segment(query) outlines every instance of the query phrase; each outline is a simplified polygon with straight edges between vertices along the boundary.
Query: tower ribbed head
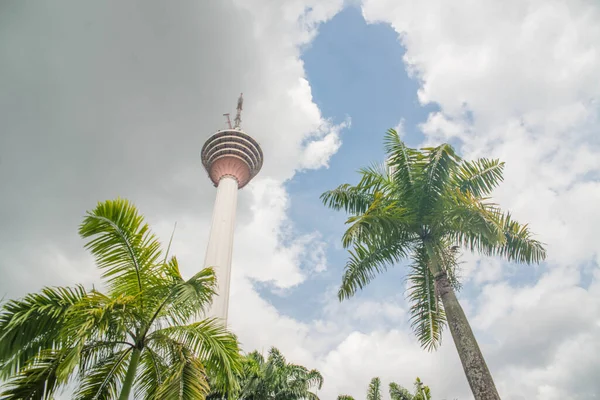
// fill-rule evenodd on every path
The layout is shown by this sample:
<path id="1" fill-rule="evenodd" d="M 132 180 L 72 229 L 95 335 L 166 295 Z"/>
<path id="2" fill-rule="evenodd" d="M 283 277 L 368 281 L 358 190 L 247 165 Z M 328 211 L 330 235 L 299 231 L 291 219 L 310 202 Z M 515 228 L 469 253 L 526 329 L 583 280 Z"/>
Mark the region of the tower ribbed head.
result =
<path id="1" fill-rule="evenodd" d="M 221 130 L 212 135 L 203 146 L 201 154 L 203 164 L 215 186 L 217 186 L 221 178 L 225 176 L 230 176 L 236 179 L 238 183 L 238 188 L 244 187 L 261 169 L 263 162 L 263 154 L 258 142 L 241 130 L 240 125 L 243 100 L 241 95 L 238 101 L 237 112 L 235 120 L 235 127 L 232 128 L 228 116 L 229 129 Z"/>
<path id="2" fill-rule="evenodd" d="M 243 187 L 261 170 L 263 159 L 263 153 L 258 143 L 251 137 L 242 131 L 235 129 L 225 129 L 217 132 L 209 138 L 203 147 L 201 155 L 203 164 L 215 186 L 217 186 L 221 178 L 225 176 L 232 176 L 237 180 L 239 189 Z"/>

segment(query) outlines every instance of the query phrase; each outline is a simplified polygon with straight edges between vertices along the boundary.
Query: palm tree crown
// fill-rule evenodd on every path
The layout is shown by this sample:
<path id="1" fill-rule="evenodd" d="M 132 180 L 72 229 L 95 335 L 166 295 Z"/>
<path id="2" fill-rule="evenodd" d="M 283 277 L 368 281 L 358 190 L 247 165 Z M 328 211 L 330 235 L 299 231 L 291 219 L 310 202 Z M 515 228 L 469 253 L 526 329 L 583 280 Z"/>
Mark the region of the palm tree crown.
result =
<path id="1" fill-rule="evenodd" d="M 388 158 L 387 165 L 376 165 L 360 170 L 361 180 L 357 185 L 344 184 L 333 190 L 325 192 L 321 197 L 325 205 L 337 210 L 344 210 L 351 215 L 347 221 L 349 226 L 342 238 L 343 246 L 351 249 L 338 295 L 341 300 L 350 297 L 388 267 L 406 258 L 412 259 L 408 275 L 412 325 L 421 344 L 428 349 L 435 349 L 439 345 L 446 316 L 439 294 L 441 289 L 436 283 L 439 274 L 444 274 L 454 289 L 459 287 L 456 271 L 458 251 L 460 247 L 486 255 L 504 257 L 510 261 L 530 263 L 545 259 L 545 251 L 541 243 L 533 239 L 528 227 L 519 223 L 493 203 L 487 197 L 502 180 L 503 163 L 498 160 L 482 158 L 475 161 L 462 160 L 448 144 L 418 150 L 407 147 L 401 140 L 397 132 L 391 129 L 386 134 L 385 147 Z"/>
<path id="2" fill-rule="evenodd" d="M 12 300 L 3 305 L 0 315 L 0 379 L 9 380 L 2 399 L 50 399 L 56 391 L 74 381 L 76 388 L 72 398 L 85 399 L 128 398 L 132 388 L 139 399 L 203 399 L 209 390 L 208 378 L 222 391 L 234 391 L 236 387 L 235 375 L 241 368 L 237 338 L 214 319 L 195 321 L 209 305 L 215 290 L 215 277 L 211 268 L 203 269 L 186 281 L 181 275 L 177 259 L 162 252 L 160 244 L 134 206 L 125 200 L 118 199 L 101 203 L 85 216 L 79 230 L 102 273 L 106 294 L 94 289 L 87 290 L 80 286 L 72 287 L 45 288 L 39 293 L 33 293 L 20 300 Z"/>
<path id="3" fill-rule="evenodd" d="M 242 378 L 240 384 L 241 388 L 239 400 L 318 400 L 318 396 L 312 391 L 321 389 L 323 382 L 323 376 L 316 370 L 310 370 L 303 366 L 286 362 L 285 358 L 277 348 L 272 347 L 269 351 L 266 361 L 261 353 L 255 351 L 247 355 L 244 363 Z"/>

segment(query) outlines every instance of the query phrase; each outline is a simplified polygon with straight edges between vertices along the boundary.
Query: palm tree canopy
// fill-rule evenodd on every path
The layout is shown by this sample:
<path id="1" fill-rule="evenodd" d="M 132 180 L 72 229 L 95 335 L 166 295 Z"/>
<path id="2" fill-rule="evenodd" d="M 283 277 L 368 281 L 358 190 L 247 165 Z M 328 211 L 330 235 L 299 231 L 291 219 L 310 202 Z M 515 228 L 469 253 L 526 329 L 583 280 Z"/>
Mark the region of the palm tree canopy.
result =
<path id="1" fill-rule="evenodd" d="M 208 379 L 223 391 L 236 391 L 235 375 L 242 369 L 237 338 L 214 319 L 199 319 L 210 303 L 215 291 L 215 277 L 212 268 L 204 269 L 188 279 L 182 278 L 176 258 L 161 250 L 161 245 L 133 204 L 121 199 L 103 202 L 85 216 L 79 230 L 101 271 L 106 292 L 87 290 L 81 286 L 49 288 L 3 304 L 0 314 L 0 379 L 8 381 L 7 388 L 2 394 L 2 399 L 50 399 L 55 392 L 70 382 L 75 382 L 74 399 L 118 398 L 129 375 L 137 399 L 202 399 L 209 390 Z"/>
<path id="2" fill-rule="evenodd" d="M 240 381 L 241 390 L 240 391 L 239 400 L 318 400 L 315 390 L 321 389 L 323 382 L 323 378 L 319 371 L 314 369 L 310 370 L 303 366 L 287 362 L 282 353 L 277 348 L 273 347 L 269 351 L 266 360 L 261 353 L 255 351 L 247 355 L 243 364 L 243 371 Z"/>
<path id="3" fill-rule="evenodd" d="M 539 241 L 535 240 L 527 225 L 520 224 L 491 201 L 489 196 L 502 180 L 504 164 L 498 160 L 483 158 L 473 161 L 462 160 L 449 144 L 415 150 L 406 146 L 395 130 L 389 129 L 385 137 L 386 165 L 374 165 L 360 170 L 361 179 L 357 185 L 344 184 L 322 194 L 321 198 L 326 206 L 347 212 L 350 216 L 346 222 L 349 226 L 342 238 L 342 244 L 350 251 L 338 296 L 342 300 L 352 296 L 389 267 L 408 257 L 411 261 L 408 274 L 408 297 L 411 302 L 411 316 L 412 326 L 421 344 L 428 349 L 436 349 L 440 342 L 442 330 L 446 322 L 444 310 L 436 290 L 433 266 L 446 273 L 451 284 L 457 289 L 459 284 L 456 274 L 458 249 L 462 248 L 489 256 L 500 256 L 510 261 L 535 264 L 545 258 L 545 249 Z"/>
<path id="4" fill-rule="evenodd" d="M 391 400 L 431 400 L 431 396 L 429 387 L 423 385 L 419 378 L 417 376 L 415 383 L 415 395 L 411 394 L 408 390 L 395 382 L 391 382 L 389 385 L 389 393 Z M 370 383 L 367 392 L 366 400 L 381 400 L 381 382 L 379 378 L 375 376 Z M 336 400 L 355 400 L 354 397 L 347 395 L 339 395 Z"/>

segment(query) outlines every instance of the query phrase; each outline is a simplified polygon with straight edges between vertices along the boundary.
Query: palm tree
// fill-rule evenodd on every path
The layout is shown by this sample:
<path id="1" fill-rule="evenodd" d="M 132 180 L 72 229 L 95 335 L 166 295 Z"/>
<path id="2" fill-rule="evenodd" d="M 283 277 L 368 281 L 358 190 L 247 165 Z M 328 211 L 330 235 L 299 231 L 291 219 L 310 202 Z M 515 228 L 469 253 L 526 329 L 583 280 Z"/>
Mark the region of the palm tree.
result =
<path id="1" fill-rule="evenodd" d="M 417 377 L 414 384 L 415 388 L 415 392 L 413 396 L 407 389 L 401 386 L 394 382 L 390 383 L 389 390 L 390 396 L 392 400 L 431 400 L 431 392 L 429 386 L 424 386 L 422 382 L 419 377 Z"/>
<path id="2" fill-rule="evenodd" d="M 304 366 L 288 363 L 280 351 L 273 346 L 269 351 L 267 359 L 260 353 L 255 351 L 247 355 L 243 363 L 243 370 L 239 377 L 240 391 L 238 395 L 224 396 L 214 392 L 209 398 L 215 400 L 225 399 L 248 400 L 319 400 L 318 396 L 311 390 L 322 388 L 323 378 L 318 370 L 309 370 Z"/>
<path id="3" fill-rule="evenodd" d="M 423 385 L 419 378 L 417 376 L 415 383 L 415 388 L 416 390 L 414 395 L 410 393 L 407 389 L 392 381 L 389 385 L 389 393 L 392 400 L 431 400 L 431 395 L 429 387 Z M 381 383 L 380 378 L 376 377 L 371 380 L 367 393 L 367 400 L 381 400 Z M 336 400 L 354 400 L 353 396 L 345 395 L 339 395 Z"/>
<path id="4" fill-rule="evenodd" d="M 236 387 L 235 374 L 242 368 L 237 338 L 214 319 L 204 319 L 194 323 L 208 306 L 215 291 L 215 278 L 212 268 L 203 269 L 186 281 L 182 278 L 176 257 L 168 258 L 168 250 L 163 254 L 160 244 L 134 206 L 126 200 L 118 199 L 101 203 L 85 216 L 79 230 L 101 271 L 106 294 L 96 289 L 86 290 L 82 286 L 49 288 L 3 304 L 0 314 L 0 380 L 9 380 L 1 399 L 49 399 L 59 389 L 75 384 L 74 399 L 128 399 L 134 388 L 135 399 L 203 399 L 209 390 L 208 378 L 222 391 L 233 391 Z"/>
<path id="5" fill-rule="evenodd" d="M 455 292 L 459 285 L 456 275 L 457 258 L 460 247 L 489 256 L 501 256 L 513 262 L 535 263 L 545 259 L 545 250 L 541 243 L 533 239 L 527 225 L 521 225 L 486 197 L 502 181 L 503 163 L 498 160 L 482 158 L 475 161 L 462 160 L 448 144 L 418 150 L 406 147 L 395 130 L 388 130 L 385 139 L 388 166 L 376 165 L 359 170 L 362 177 L 357 185 L 344 184 L 333 190 L 325 192 L 321 197 L 326 205 L 337 210 L 343 209 L 350 214 L 349 227 L 341 239 L 345 248 L 352 247 L 338 294 L 340 300 L 349 298 L 387 268 L 406 258 L 412 260 L 408 273 L 408 298 L 412 302 L 411 313 L 412 326 L 422 346 L 430 350 L 440 345 L 443 326 L 448 323 L 467 378 L 475 398 L 481 400 L 499 399 L 494 382 Z"/>

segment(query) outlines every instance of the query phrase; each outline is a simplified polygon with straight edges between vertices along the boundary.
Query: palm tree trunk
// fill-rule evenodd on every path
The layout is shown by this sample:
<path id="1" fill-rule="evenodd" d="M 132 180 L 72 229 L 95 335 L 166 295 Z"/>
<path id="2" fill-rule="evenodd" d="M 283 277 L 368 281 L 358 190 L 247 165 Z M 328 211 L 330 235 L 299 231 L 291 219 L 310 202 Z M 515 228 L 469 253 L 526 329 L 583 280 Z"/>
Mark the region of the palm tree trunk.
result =
<path id="1" fill-rule="evenodd" d="M 500 400 L 500 397 L 495 386 L 493 379 L 464 312 L 448 279 L 447 273 L 439 268 L 436 268 L 435 279 L 437 292 L 441 298 L 450 330 L 468 381 L 474 396 L 476 400 Z"/>
<path id="2" fill-rule="evenodd" d="M 119 398 L 119 400 L 128 400 L 133 384 L 140 358 L 141 354 L 141 350 L 136 347 L 133 350 L 130 362 L 121 391 Z"/>

